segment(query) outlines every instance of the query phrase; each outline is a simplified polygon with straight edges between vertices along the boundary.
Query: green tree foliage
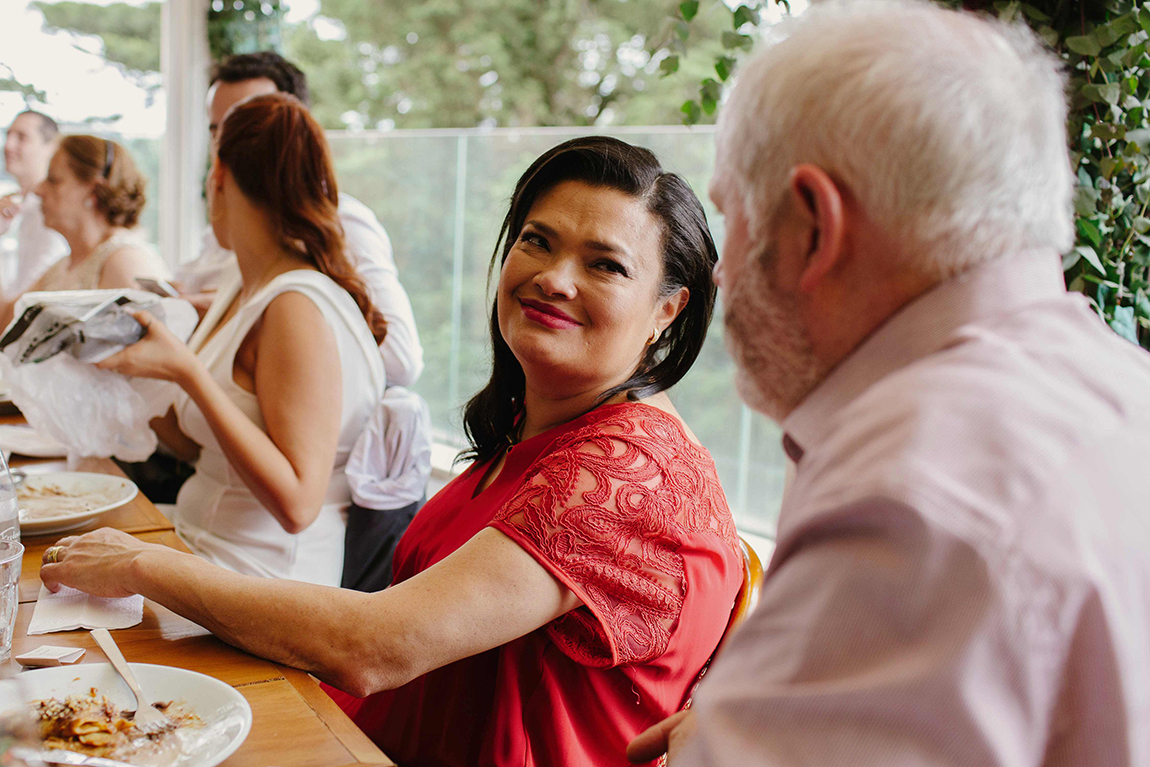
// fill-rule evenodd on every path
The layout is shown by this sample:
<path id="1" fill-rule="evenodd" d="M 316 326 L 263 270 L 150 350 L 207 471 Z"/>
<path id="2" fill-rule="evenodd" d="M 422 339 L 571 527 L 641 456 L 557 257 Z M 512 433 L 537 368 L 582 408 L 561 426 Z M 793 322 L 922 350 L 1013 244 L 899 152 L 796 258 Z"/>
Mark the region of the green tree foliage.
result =
<path id="1" fill-rule="evenodd" d="M 161 2 L 152 2 L 137 6 L 119 2 L 103 5 L 69 1 L 55 2 L 37 0 L 29 4 L 44 15 L 46 29 L 51 31 L 62 30 L 84 35 L 95 35 L 103 41 L 105 59 L 118 65 L 143 87 L 153 90 L 161 85 L 157 76 L 160 67 Z"/>
<path id="2" fill-rule="evenodd" d="M 320 14 L 341 24 L 345 38 L 321 40 L 311 25 L 288 31 L 285 52 L 300 63 L 315 83 L 315 112 L 326 126 L 373 125 L 388 119 L 397 127 L 434 127 L 588 125 L 609 121 L 614 124 L 662 124 L 678 121 L 678 105 L 692 91 L 690 84 L 658 77 L 676 39 L 655 28 L 666 12 L 667 0 L 428 0 L 419 4 L 401 0 L 322 0 Z M 702 77 L 710 55 L 721 50 L 720 14 L 697 20 L 693 43 L 698 53 L 684 70 Z"/>
<path id="3" fill-rule="evenodd" d="M 35 101 L 43 103 L 46 94 L 32 85 L 18 80 L 8 66 L 0 63 L 0 91 L 15 92 L 20 93 L 28 107 L 32 108 Z"/>
<path id="4" fill-rule="evenodd" d="M 693 13 L 689 31 L 679 19 L 663 22 L 669 0 L 430 0 L 418 4 L 403 0 L 322 0 L 321 21 L 342 34 L 319 36 L 316 23 L 285 24 L 281 0 L 242 0 L 244 7 L 219 0 L 209 7 L 209 42 L 214 56 L 274 47 L 301 65 L 313 83 L 314 112 L 325 128 L 372 127 L 385 121 L 396 127 L 569 126 L 600 124 L 665 124 L 679 121 L 679 105 L 695 93 L 691 83 L 710 78 L 696 121 L 708 122 L 718 88 L 713 62 L 730 59 L 724 46 L 746 46 L 749 36 L 731 37 L 729 14 L 715 6 Z M 102 38 L 105 56 L 149 88 L 158 85 L 160 3 L 95 5 L 81 2 L 37 0 L 32 4 L 45 15 L 46 28 Z M 659 77 L 672 72 L 680 72 L 685 78 Z"/>
<path id="5" fill-rule="evenodd" d="M 214 0 L 208 9 L 208 44 L 213 59 L 218 60 L 230 55 L 282 48 L 282 20 L 285 9 L 279 0 Z"/>
<path id="6" fill-rule="evenodd" d="M 1029 24 L 1066 63 L 1071 101 L 1068 131 L 1072 161 L 1078 180 L 1075 208 L 1078 242 L 1062 260 L 1069 289 L 1087 294 L 1099 315 L 1121 336 L 1150 349 L 1150 54 L 1150 10 L 1145 3 L 1131 0 L 971 0 L 937 0 L 941 5 L 993 14 L 1006 21 Z M 734 32 L 725 33 L 724 44 L 734 55 L 716 61 L 716 71 L 723 80 L 748 46 L 747 26 L 765 3 L 730 8 L 716 1 L 729 15 Z M 719 100 L 712 80 L 701 81 L 700 98 L 683 105 L 684 120 L 690 123 Z M 671 21 L 690 27 L 697 2 L 683 2 Z"/>
<path id="7" fill-rule="evenodd" d="M 752 50 L 755 40 L 754 35 L 761 21 L 761 13 L 773 3 L 790 11 L 789 0 L 756 0 L 735 6 L 716 0 L 703 5 L 699 0 L 682 0 L 669 20 L 670 33 L 665 42 L 670 54 L 662 62 L 662 74 L 667 77 L 678 73 L 681 60 L 693 49 L 699 48 L 696 41 L 699 32 L 697 19 L 711 16 L 710 28 L 719 25 L 720 50 L 696 51 L 710 57 L 709 71 L 699 81 L 698 94 L 682 103 L 680 109 L 683 122 L 689 125 L 713 119 L 721 97 L 723 85 L 730 78 L 739 57 Z"/>

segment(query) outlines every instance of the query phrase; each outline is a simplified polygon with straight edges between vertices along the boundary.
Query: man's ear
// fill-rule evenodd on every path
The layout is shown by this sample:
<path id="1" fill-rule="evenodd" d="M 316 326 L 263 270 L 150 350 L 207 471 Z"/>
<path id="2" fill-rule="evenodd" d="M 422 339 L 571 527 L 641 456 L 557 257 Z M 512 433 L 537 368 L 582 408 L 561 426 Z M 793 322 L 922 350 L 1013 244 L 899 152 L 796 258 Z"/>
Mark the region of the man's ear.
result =
<path id="1" fill-rule="evenodd" d="M 817 165 L 803 164 L 791 169 L 790 192 L 792 196 L 792 204 L 802 211 L 811 229 L 806 256 L 806 263 L 799 280 L 799 290 L 807 294 L 820 285 L 823 279 L 841 263 L 843 251 L 845 220 L 843 196 L 833 179 Z"/>

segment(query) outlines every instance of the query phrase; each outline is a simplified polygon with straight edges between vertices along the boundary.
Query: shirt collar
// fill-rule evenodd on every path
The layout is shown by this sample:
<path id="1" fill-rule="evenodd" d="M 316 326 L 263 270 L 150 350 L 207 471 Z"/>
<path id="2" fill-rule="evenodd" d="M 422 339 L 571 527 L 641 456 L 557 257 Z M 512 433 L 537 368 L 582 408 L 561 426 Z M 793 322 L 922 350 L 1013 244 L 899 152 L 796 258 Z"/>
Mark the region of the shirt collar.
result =
<path id="1" fill-rule="evenodd" d="M 782 423 L 786 450 L 796 460 L 825 439 L 832 428 L 834 415 L 872 385 L 887 375 L 941 349 L 958 328 L 978 320 L 1011 312 L 1031 303 L 1065 294 L 1066 290 L 1059 257 L 1051 251 L 1042 250 L 992 259 L 943 282 L 904 306 L 884 322 L 853 351 L 837 365 Z"/>

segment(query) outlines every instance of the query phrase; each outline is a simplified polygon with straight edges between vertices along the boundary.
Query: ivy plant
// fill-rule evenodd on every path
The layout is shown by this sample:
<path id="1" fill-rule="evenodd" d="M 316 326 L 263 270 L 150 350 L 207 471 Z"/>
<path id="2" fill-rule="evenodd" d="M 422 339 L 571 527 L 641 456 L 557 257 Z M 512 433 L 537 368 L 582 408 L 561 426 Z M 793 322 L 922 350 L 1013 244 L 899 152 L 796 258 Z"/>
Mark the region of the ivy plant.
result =
<path id="1" fill-rule="evenodd" d="M 739 57 L 752 50 L 756 40 L 755 33 L 760 24 L 762 11 L 769 5 L 775 4 L 790 12 L 789 0 L 758 0 L 732 7 L 719 0 L 712 0 L 706 11 L 727 14 L 731 17 L 730 28 L 720 34 L 723 52 L 715 56 L 713 63 L 714 76 L 705 78 L 700 82 L 698 97 L 687 100 L 681 107 L 684 124 L 692 125 L 713 116 L 720 102 L 723 86 L 731 77 Z M 700 13 L 700 0 L 684 0 L 677 4 L 669 23 L 670 32 L 659 38 L 652 55 L 667 52 L 660 62 L 660 70 L 663 76 L 671 76 L 679 71 L 681 58 L 687 55 L 690 49 L 692 24 Z"/>
<path id="2" fill-rule="evenodd" d="M 1065 61 L 1069 79 L 1070 114 L 1068 136 L 1077 185 L 1074 207 L 1078 239 L 1073 249 L 1062 257 L 1067 286 L 1086 295 L 1099 315 L 1121 336 L 1150 349 L 1150 53 L 1150 8 L 1146 2 L 1126 0 L 938 0 L 941 5 L 992 14 L 1006 21 L 1028 24 Z M 765 1 L 732 7 L 716 0 L 715 8 L 731 14 L 732 30 L 722 39 L 727 53 L 715 60 L 716 76 L 700 83 L 699 98 L 683 105 L 684 121 L 690 124 L 714 113 L 721 102 L 723 84 L 728 82 L 739 59 L 753 47 Z M 674 55 L 685 56 L 690 38 L 690 23 L 699 11 L 699 2 L 681 2 L 671 15 L 681 42 Z M 664 74 L 672 75 L 677 67 L 665 63 Z"/>

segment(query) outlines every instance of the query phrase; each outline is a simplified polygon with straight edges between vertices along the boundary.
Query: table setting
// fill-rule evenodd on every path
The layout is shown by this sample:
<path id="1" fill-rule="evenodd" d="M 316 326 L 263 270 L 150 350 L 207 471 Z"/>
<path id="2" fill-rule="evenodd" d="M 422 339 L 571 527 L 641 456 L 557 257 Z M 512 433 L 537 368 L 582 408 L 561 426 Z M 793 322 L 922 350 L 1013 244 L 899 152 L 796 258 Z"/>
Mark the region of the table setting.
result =
<path id="1" fill-rule="evenodd" d="M 0 727 L 6 727 L 11 713 L 30 716 L 35 701 L 80 702 L 94 690 L 120 710 L 134 714 L 139 709 L 131 691 L 115 671 L 96 634 L 106 632 L 122 654 L 147 700 L 185 706 L 202 724 L 176 729 L 178 748 L 157 762 L 146 756 L 129 756 L 127 761 L 56 749 L 46 754 L 35 731 L 11 751 L 29 764 L 78 764 L 93 767 L 168 764 L 184 767 L 213 767 L 218 764 L 287 767 L 377 765 L 393 764 L 342 712 L 309 674 L 254 657 L 227 645 L 201 627 L 139 596 L 104 600 L 66 588 L 53 595 L 39 581 L 40 563 L 52 560 L 57 539 L 108 525 L 147 541 L 186 551 L 171 523 L 108 458 L 86 458 L 73 464 L 83 471 L 69 471 L 66 461 L 16 455 L 12 457 L 13 483 L 5 470 L 0 478 L 0 509 L 5 508 L 5 491 L 21 499 L 21 487 L 39 491 L 44 513 L 30 515 L 18 499 L 19 541 L 0 541 Z M 0 416 L 0 428 L 25 424 L 21 416 Z M 62 500 L 63 512 L 51 514 L 52 496 Z"/>

